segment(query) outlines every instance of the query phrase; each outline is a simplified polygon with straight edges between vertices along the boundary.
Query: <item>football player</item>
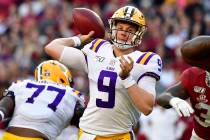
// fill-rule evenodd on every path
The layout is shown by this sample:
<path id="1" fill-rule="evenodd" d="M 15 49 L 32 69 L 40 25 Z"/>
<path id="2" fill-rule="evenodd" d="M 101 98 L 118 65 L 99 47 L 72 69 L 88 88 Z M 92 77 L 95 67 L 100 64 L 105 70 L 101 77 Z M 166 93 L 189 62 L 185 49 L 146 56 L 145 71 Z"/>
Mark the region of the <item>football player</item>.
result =
<path id="1" fill-rule="evenodd" d="M 90 39 L 94 33 L 92 30 L 88 35 L 75 36 L 68 38 L 62 38 L 56 39 L 49 43 L 45 48 L 47 54 L 74 68 L 87 73 L 89 78 L 90 99 L 86 109 L 80 121 L 80 127 L 81 129 L 79 139 L 82 140 L 100 140 L 119 139 L 130 140 L 134 139 L 132 128 L 138 121 L 141 113 L 146 115 L 150 114 L 154 106 L 156 93 L 155 88 L 156 83 L 160 78 L 162 66 L 161 58 L 157 54 L 150 52 L 144 52 L 138 51 L 134 48 L 139 45 L 146 28 L 145 18 L 141 11 L 132 6 L 126 6 L 117 10 L 110 19 L 109 23 L 110 25 L 110 32 L 111 42 L 100 38 L 95 39 L 90 43 L 84 46 L 82 50 L 76 48 L 86 41 Z"/>
<path id="2" fill-rule="evenodd" d="M 166 108 L 170 108 L 173 107 L 178 113 L 181 116 L 187 117 L 194 113 L 194 129 L 192 133 L 191 140 L 208 140 L 210 137 L 210 75 L 209 71 L 196 67 L 192 67 L 187 69 L 181 74 L 180 81 L 176 84 L 168 89 L 162 94 L 157 98 L 157 103 L 162 106 Z M 204 37 L 200 37 L 188 41 L 184 43 L 183 48 L 190 46 L 192 48 L 201 48 L 199 49 L 205 48 L 210 46 L 210 38 L 206 39 Z M 189 98 L 191 103 L 192 107 L 189 105 L 187 101 L 184 101 Z"/>
<path id="3" fill-rule="evenodd" d="M 71 119 L 77 122 L 82 113 L 81 109 L 83 109 L 84 101 L 81 93 L 78 91 L 71 88 L 72 84 L 72 76 L 70 72 L 67 67 L 57 61 L 53 60 L 49 60 L 41 63 L 35 70 L 35 80 L 25 80 L 18 82 L 13 83 L 4 94 L 3 98 L 0 102 L 0 120 L 2 121 L 12 116 L 12 117 L 7 128 L 2 140 L 54 140 L 69 123 L 70 123 Z"/>

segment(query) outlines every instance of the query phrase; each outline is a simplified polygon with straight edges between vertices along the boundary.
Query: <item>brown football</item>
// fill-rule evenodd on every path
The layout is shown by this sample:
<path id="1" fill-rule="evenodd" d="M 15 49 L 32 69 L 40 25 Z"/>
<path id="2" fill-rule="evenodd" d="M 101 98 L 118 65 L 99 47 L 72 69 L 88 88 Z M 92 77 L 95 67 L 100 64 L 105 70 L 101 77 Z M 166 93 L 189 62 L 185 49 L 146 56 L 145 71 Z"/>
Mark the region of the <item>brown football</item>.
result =
<path id="1" fill-rule="evenodd" d="M 202 68 L 206 70 L 210 70 L 210 46 L 205 45 L 205 43 L 203 44 L 200 41 L 202 41 L 201 39 L 209 40 L 210 38 L 209 36 L 200 36 L 184 43 L 183 47 L 181 47 L 181 53 L 183 58 L 185 62 L 193 66 L 196 66 Z M 202 45 L 196 45 L 198 44 L 202 44 Z"/>
<path id="2" fill-rule="evenodd" d="M 74 25 L 79 31 L 81 34 L 85 35 L 89 33 L 90 31 L 94 31 L 95 32 L 93 36 L 95 38 L 104 38 L 105 34 L 105 28 L 102 20 L 98 14 L 91 10 L 87 8 L 74 8 L 72 12 L 73 19 Z"/>

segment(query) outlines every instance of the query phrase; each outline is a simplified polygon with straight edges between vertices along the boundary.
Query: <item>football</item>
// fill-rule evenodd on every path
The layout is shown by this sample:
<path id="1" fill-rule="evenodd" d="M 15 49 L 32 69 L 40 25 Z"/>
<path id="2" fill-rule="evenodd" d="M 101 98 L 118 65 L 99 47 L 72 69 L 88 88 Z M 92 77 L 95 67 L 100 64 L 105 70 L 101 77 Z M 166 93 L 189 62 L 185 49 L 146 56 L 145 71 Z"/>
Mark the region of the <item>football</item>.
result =
<path id="1" fill-rule="evenodd" d="M 197 41 L 202 38 L 204 38 L 205 39 L 205 36 L 201 36 L 203 37 L 199 37 L 192 39 L 192 40 L 185 43 L 185 46 L 184 44 L 182 48 L 181 46 L 181 51 L 182 57 L 186 63 L 190 64 L 190 65 L 199 67 L 206 70 L 210 70 L 210 46 L 204 45 L 196 45 L 196 44 L 201 42 Z M 210 39 L 209 37 L 206 37 L 206 39 L 209 39 Z"/>
<path id="2" fill-rule="evenodd" d="M 72 12 L 72 14 L 74 25 L 78 30 L 81 34 L 85 35 L 89 33 L 90 31 L 94 31 L 95 32 L 93 36 L 95 38 L 104 38 L 105 34 L 105 28 L 102 20 L 99 16 L 98 14 L 91 10 L 86 8 L 74 8 Z"/>

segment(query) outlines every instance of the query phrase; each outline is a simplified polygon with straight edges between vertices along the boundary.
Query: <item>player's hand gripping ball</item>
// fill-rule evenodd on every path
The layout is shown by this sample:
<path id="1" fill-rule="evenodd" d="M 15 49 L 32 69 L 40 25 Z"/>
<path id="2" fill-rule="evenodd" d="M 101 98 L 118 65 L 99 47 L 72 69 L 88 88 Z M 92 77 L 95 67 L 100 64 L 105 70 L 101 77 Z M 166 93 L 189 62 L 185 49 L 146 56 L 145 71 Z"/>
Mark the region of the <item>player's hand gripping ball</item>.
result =
<path id="1" fill-rule="evenodd" d="M 105 28 L 102 20 L 99 16 L 98 14 L 91 10 L 86 8 L 74 8 L 72 12 L 73 20 L 75 26 L 79 31 L 82 35 L 86 35 L 87 34 L 91 31 L 95 31 L 94 32 L 93 38 L 104 38 L 105 34 Z"/>

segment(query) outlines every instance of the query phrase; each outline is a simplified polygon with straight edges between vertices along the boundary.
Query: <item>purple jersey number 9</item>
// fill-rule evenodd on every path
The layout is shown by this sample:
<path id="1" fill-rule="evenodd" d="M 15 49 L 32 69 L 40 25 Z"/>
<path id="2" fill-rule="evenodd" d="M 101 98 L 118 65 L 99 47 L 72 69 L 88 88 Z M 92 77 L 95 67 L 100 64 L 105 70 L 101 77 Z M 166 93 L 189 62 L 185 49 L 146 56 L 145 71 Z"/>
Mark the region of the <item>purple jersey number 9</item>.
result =
<path id="1" fill-rule="evenodd" d="M 105 92 L 103 93 L 98 93 L 100 94 L 104 94 L 104 93 L 108 94 L 108 99 L 107 101 L 103 101 L 102 99 L 97 98 L 96 101 L 96 105 L 97 107 L 106 108 L 113 108 L 115 105 L 115 89 L 117 77 L 117 73 L 115 72 L 102 70 L 100 73 L 98 80 L 98 90 L 101 92 Z"/>

